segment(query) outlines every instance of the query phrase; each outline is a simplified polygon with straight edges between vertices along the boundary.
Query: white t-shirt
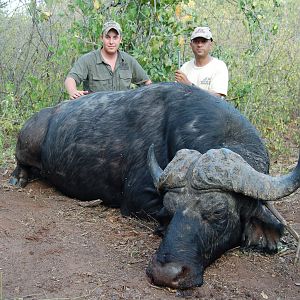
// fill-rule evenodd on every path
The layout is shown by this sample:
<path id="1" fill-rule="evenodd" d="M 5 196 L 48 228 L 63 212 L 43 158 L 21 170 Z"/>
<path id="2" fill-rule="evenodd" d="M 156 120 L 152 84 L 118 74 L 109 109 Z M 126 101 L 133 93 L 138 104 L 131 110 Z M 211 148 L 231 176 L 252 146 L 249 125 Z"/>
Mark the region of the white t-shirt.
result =
<path id="1" fill-rule="evenodd" d="M 212 60 L 206 65 L 202 67 L 196 67 L 194 59 L 187 62 L 183 64 L 183 65 L 180 69 L 187 77 L 193 84 L 203 89 L 213 92 L 222 94 L 227 95 L 228 87 L 228 70 L 226 64 L 222 61 L 216 58 L 212 58 Z"/>

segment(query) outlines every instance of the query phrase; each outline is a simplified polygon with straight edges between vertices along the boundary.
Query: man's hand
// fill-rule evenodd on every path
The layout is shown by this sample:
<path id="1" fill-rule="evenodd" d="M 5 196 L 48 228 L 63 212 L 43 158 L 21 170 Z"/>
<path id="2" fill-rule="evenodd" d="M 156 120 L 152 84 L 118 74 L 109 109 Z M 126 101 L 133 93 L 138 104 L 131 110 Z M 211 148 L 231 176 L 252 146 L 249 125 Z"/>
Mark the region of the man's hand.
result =
<path id="1" fill-rule="evenodd" d="M 67 91 L 69 95 L 72 100 L 80 97 L 89 93 L 88 91 L 78 91 L 77 89 L 75 80 L 71 77 L 67 77 L 65 80 L 65 86 Z"/>
<path id="2" fill-rule="evenodd" d="M 188 79 L 186 75 L 180 70 L 176 70 L 175 73 L 175 80 L 178 82 L 183 83 L 188 85 L 192 85 L 192 84 Z"/>
<path id="3" fill-rule="evenodd" d="M 70 98 L 71 99 L 73 100 L 89 93 L 88 91 L 79 91 L 77 90 L 69 94 Z"/>

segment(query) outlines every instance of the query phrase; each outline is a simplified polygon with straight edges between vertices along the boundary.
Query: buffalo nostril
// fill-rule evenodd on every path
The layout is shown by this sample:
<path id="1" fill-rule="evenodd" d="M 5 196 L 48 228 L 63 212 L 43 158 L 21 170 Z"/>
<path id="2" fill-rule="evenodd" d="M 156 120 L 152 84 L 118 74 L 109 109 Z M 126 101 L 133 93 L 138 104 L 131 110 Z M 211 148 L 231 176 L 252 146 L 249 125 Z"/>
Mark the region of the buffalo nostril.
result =
<path id="1" fill-rule="evenodd" d="M 165 264 L 163 267 L 164 272 L 168 277 L 173 278 L 177 277 L 178 275 L 182 273 L 182 267 L 179 265 L 178 265 L 171 263 L 167 263 L 169 264 Z"/>
<path id="2" fill-rule="evenodd" d="M 163 286 L 167 286 L 173 288 L 177 288 L 185 285 L 184 281 L 189 280 L 190 273 L 190 269 L 182 264 L 177 262 L 173 262 L 163 263 L 155 259 L 153 259 L 151 263 L 148 267 L 146 271 L 148 277 L 151 283 L 156 285 Z"/>
<path id="3" fill-rule="evenodd" d="M 182 265 L 180 272 L 178 272 L 175 278 L 173 279 L 175 280 L 179 280 L 177 279 L 184 278 L 188 273 L 188 268 L 183 266 Z"/>
<path id="4" fill-rule="evenodd" d="M 182 266 L 180 272 L 177 273 L 172 282 L 172 284 L 174 287 L 178 287 L 180 283 L 181 282 L 183 281 L 188 277 L 189 273 L 189 268 L 188 268 L 184 266 Z"/>

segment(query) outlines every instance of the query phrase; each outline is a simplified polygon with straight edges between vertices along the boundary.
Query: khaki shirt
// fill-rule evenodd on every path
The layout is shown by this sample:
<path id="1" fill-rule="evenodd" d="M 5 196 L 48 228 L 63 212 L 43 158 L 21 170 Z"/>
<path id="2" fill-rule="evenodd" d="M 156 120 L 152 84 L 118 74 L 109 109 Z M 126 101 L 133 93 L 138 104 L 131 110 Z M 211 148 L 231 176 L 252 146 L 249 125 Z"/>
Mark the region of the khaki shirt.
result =
<path id="1" fill-rule="evenodd" d="M 68 77 L 72 77 L 78 86 L 83 81 L 83 89 L 90 92 L 105 91 L 117 91 L 130 89 L 131 83 L 139 85 L 150 79 L 149 77 L 137 61 L 131 56 L 125 52 L 121 51 L 118 51 L 118 57 L 114 71 L 112 71 L 111 67 L 104 62 L 99 49 L 97 49 L 82 56 L 76 61 L 73 67 L 67 76 Z"/>

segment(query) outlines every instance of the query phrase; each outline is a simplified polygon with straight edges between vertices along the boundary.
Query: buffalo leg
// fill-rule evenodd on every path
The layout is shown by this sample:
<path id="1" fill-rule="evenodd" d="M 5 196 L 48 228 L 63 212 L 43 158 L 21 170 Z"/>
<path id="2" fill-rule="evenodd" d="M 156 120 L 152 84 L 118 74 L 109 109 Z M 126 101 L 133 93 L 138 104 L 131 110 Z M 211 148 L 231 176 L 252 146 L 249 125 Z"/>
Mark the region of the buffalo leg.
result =
<path id="1" fill-rule="evenodd" d="M 33 115 L 25 124 L 19 134 L 17 143 L 16 148 L 16 155 L 17 167 L 13 172 L 9 181 L 10 184 L 21 187 L 25 187 L 27 185 L 28 181 L 38 177 L 40 177 L 40 170 L 42 169 L 41 156 L 41 148 L 44 140 L 47 133 L 50 119 L 54 108 L 46 108 Z"/>
<path id="2" fill-rule="evenodd" d="M 141 174 L 135 174 L 137 179 L 133 182 L 128 182 L 124 189 L 124 195 L 127 200 L 126 202 L 121 203 L 121 211 L 123 215 L 130 215 L 140 217 L 146 219 L 152 220 L 154 219 L 159 221 L 159 215 L 163 206 L 162 197 L 159 195 L 152 182 L 152 180 L 149 174 L 145 175 L 144 172 Z"/>
<path id="3" fill-rule="evenodd" d="M 19 164 L 18 164 L 14 171 L 13 171 L 9 180 L 9 183 L 12 185 L 23 188 L 26 186 L 29 181 L 40 177 L 39 174 L 39 170 L 33 167 L 26 166 L 22 166 Z"/>
<path id="4" fill-rule="evenodd" d="M 28 168 L 24 167 L 22 167 L 19 165 L 18 164 L 16 168 L 11 175 L 11 179 L 10 177 L 9 182 L 12 185 L 19 186 L 17 187 L 22 187 L 22 188 L 26 186 L 28 182 Z"/>

